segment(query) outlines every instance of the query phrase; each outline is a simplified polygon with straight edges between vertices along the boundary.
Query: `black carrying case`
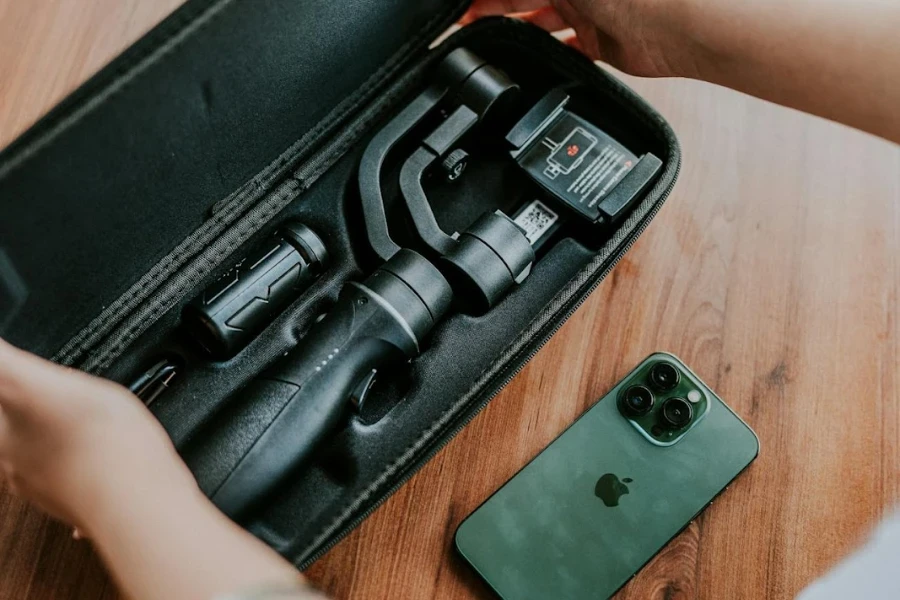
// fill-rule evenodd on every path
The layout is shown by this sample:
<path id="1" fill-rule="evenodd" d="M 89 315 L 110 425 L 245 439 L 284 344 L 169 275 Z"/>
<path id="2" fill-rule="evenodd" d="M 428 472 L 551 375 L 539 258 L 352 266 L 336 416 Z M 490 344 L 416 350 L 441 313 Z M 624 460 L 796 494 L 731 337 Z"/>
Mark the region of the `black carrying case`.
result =
<path id="1" fill-rule="evenodd" d="M 247 447 L 280 406 L 236 406 L 228 401 L 236 390 L 299 341 L 317 315 L 327 310 L 344 281 L 363 279 L 376 265 L 363 232 L 355 177 L 360 155 L 374 132 L 424 86 L 432 66 L 455 47 L 466 46 L 505 71 L 535 100 L 554 86 L 568 85 L 574 111 L 594 121 L 638 155 L 651 151 L 664 162 L 658 179 L 622 222 L 590 239 L 561 238 L 541 259 L 530 278 L 485 316 L 453 314 L 436 328 L 420 358 L 382 380 L 363 409 L 244 525 L 299 566 L 307 566 L 362 520 L 427 461 L 509 381 L 589 295 L 648 225 L 674 186 L 680 165 L 678 141 L 664 119 L 627 87 L 552 36 L 525 23 L 501 18 L 482 20 L 453 34 L 431 50 L 429 46 L 464 12 L 468 2 L 451 0 L 309 0 L 191 0 L 68 98 L 0 155 L 0 256 L 6 296 L 0 307 L 0 334 L 10 342 L 59 362 L 126 383 L 166 352 L 181 355 L 188 365 L 182 379 L 152 406 L 205 490 L 226 476 L 234 457 L 205 451 L 215 437 L 236 449 Z M 213 363 L 176 330 L 182 306 L 256 242 L 293 217 L 320 233 L 329 249 L 333 265 L 318 282 L 233 360 Z M 449 230 L 463 228 L 488 207 L 509 209 L 531 192 L 512 160 L 488 156 L 475 162 L 455 188 L 437 186 L 432 198 L 438 220 Z M 386 183 L 385 197 L 396 195 L 396 184 Z M 397 181 L 396 173 L 385 172 L 385 182 Z"/>

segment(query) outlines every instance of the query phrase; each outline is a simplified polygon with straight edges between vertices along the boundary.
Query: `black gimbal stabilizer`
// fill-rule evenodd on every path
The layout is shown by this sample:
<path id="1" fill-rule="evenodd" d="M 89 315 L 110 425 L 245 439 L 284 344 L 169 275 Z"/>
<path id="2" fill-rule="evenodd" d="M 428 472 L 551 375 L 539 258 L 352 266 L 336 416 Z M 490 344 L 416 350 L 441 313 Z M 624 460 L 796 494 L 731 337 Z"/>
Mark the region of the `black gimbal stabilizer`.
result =
<path id="1" fill-rule="evenodd" d="M 265 496 L 308 459 L 316 447 L 337 428 L 350 410 L 351 398 L 362 403 L 377 371 L 416 358 L 425 338 L 448 311 L 454 296 L 448 277 L 458 286 L 458 296 L 471 296 L 480 310 L 490 308 L 527 275 L 535 256 L 523 232 L 502 214 L 487 213 L 456 240 L 439 230 L 419 182 L 425 169 L 442 159 L 451 174 L 458 174 L 461 158 L 458 153 L 447 161 L 455 143 L 518 89 L 505 75 L 463 48 L 448 55 L 438 69 L 434 83 L 376 135 L 364 153 L 359 171 L 359 184 L 367 234 L 372 248 L 384 263 L 364 283 L 346 283 L 334 308 L 308 332 L 303 343 L 239 392 L 238 403 L 272 400 L 283 408 L 258 439 L 244 452 L 227 478 L 211 494 L 212 500 L 229 516 L 237 518 Z M 435 264 L 411 249 L 399 247 L 390 236 L 382 194 L 381 173 L 389 152 L 435 108 L 452 107 L 450 114 L 413 155 L 403 169 L 401 187 L 420 237 L 436 256 Z"/>
<path id="2" fill-rule="evenodd" d="M 422 179 L 428 169 L 440 164 L 451 181 L 457 179 L 465 168 L 467 153 L 455 147 L 476 125 L 509 108 L 520 88 L 505 74 L 466 49 L 458 49 L 447 56 L 439 67 L 436 82 L 414 101 L 374 138 L 363 158 L 360 169 L 360 187 L 370 240 L 377 254 L 386 261 L 397 249 L 383 236 L 386 226 L 378 174 L 389 151 L 429 113 L 443 102 L 449 104 L 448 115 L 435 130 L 430 133 L 404 164 L 400 174 L 400 189 L 418 236 L 425 246 L 428 254 L 453 287 L 458 304 L 465 309 L 481 314 L 495 306 L 514 284 L 522 282 L 529 275 L 535 256 L 532 247 L 520 228 L 500 212 L 487 212 L 458 237 L 452 237 L 442 230 L 435 219 L 422 185 Z"/>

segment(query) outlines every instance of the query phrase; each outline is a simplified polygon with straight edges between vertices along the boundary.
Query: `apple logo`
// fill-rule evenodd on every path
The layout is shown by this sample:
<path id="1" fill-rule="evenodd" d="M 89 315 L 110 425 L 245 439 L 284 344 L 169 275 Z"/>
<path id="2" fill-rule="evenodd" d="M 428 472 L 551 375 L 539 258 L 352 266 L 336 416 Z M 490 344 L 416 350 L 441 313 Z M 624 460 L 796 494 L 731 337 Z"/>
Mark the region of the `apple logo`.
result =
<path id="1" fill-rule="evenodd" d="M 595 495 L 602 500 L 607 507 L 614 507 L 618 506 L 620 497 L 629 493 L 629 488 L 625 484 L 634 481 L 630 478 L 625 478 L 620 481 L 616 475 L 611 473 L 607 473 L 600 478 L 595 487 Z"/>

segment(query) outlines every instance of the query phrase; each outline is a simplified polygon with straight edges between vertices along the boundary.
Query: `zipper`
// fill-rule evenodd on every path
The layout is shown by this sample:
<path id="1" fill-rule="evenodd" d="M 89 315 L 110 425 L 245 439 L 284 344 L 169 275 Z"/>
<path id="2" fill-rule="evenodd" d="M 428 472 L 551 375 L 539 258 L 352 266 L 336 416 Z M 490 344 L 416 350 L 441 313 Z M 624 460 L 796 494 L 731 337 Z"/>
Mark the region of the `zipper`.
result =
<path id="1" fill-rule="evenodd" d="M 453 428 L 443 434 L 439 442 L 435 444 L 409 467 L 401 477 L 379 496 L 375 502 L 363 512 L 343 526 L 328 542 L 298 564 L 299 570 L 305 570 L 332 549 L 411 479 L 423 466 L 429 462 L 442 450 L 510 383 L 555 335 L 569 319 L 585 302 L 618 264 L 644 232 L 661 209 L 673 190 L 681 170 L 681 162 L 679 158 L 672 179 L 657 201 L 635 229 L 623 240 L 625 244 L 617 251 L 612 260 L 600 271 L 600 275 L 587 290 L 581 293 L 577 301 L 565 311 L 564 315 L 560 320 L 561 311 L 553 315 L 554 325 L 526 355 L 523 360 L 519 358 L 519 365 L 498 385 L 494 385 L 492 391 L 484 395 Z"/>

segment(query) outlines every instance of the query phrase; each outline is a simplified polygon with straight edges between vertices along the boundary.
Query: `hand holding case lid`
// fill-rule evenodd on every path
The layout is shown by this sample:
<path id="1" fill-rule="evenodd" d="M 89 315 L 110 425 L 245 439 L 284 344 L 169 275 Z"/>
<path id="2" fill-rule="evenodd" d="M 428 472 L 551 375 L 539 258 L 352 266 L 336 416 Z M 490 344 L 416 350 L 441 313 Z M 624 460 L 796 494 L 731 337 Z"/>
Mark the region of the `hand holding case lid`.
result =
<path id="1" fill-rule="evenodd" d="M 292 216 L 321 232 L 337 266 L 315 293 L 298 301 L 243 353 L 226 364 L 210 364 L 193 357 L 183 383 L 153 406 L 203 485 L 228 469 L 228 457 L 206 452 L 217 436 L 237 446 L 269 418 L 274 406 L 229 407 L 230 394 L 296 341 L 344 283 L 370 269 L 358 225 L 358 201 L 351 184 L 361 149 L 375 130 L 417 90 L 433 63 L 454 47 L 465 45 L 502 66 L 536 92 L 556 83 L 577 83 L 584 109 L 594 112 L 617 138 L 663 157 L 666 170 L 633 212 L 593 248 L 565 239 L 545 256 L 534 278 L 483 319 L 456 314 L 436 331 L 431 348 L 405 372 L 391 379 L 370 413 L 355 420 L 247 526 L 295 562 L 306 564 L 357 523 L 430 457 L 512 377 L 586 297 L 643 230 L 673 186 L 680 160 L 677 142 L 664 120 L 627 88 L 545 33 L 518 22 L 498 19 L 475 23 L 430 52 L 426 47 L 464 11 L 466 2 L 420 1 L 298 2 L 286 0 L 192 0 L 100 73 L 0 155 L 0 245 L 29 295 L 2 335 L 14 343 L 48 357 L 124 381 L 163 348 L 191 352 L 170 337 L 182 304 L 227 266 L 232 255 Z M 490 163 L 462 193 L 461 205 L 479 206 L 473 187 L 490 186 L 507 191 L 506 170 Z"/>

